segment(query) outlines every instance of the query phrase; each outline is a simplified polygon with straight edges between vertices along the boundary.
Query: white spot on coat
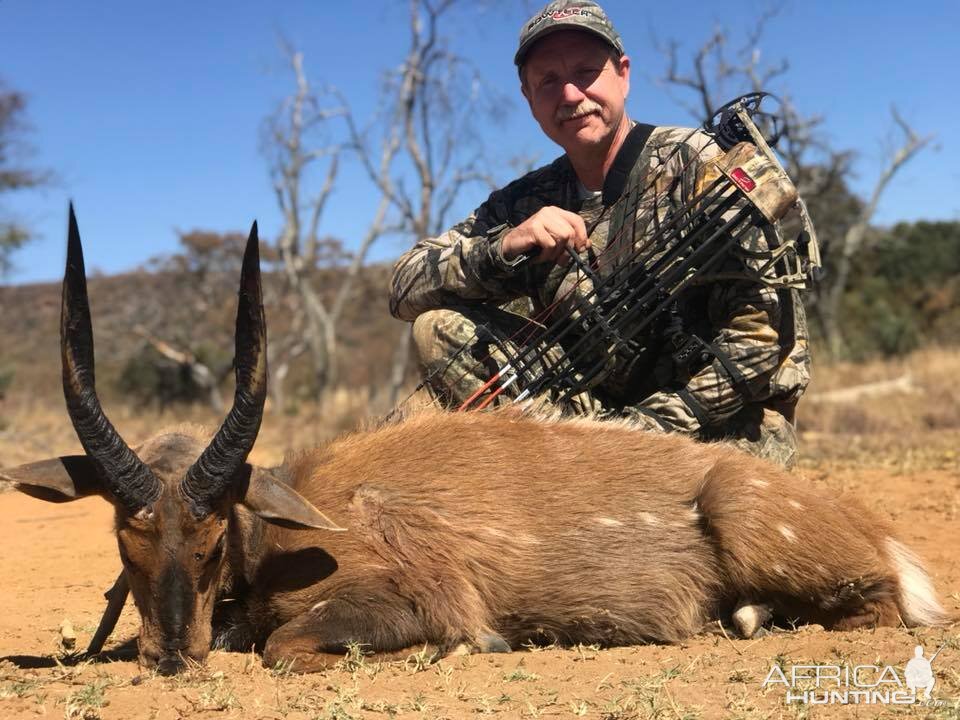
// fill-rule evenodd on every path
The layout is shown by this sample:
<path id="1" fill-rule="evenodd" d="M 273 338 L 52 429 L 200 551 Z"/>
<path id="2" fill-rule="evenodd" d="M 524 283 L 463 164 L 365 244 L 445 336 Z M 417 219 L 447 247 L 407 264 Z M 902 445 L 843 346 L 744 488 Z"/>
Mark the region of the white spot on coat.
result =
<path id="1" fill-rule="evenodd" d="M 485 533 L 499 540 L 507 540 L 514 544 L 531 545 L 536 545 L 541 542 L 535 537 L 527 533 L 522 533 L 510 534 L 498 528 L 490 527 L 484 527 L 480 529 Z"/>
<path id="2" fill-rule="evenodd" d="M 784 525 L 780 525 L 778 528 L 779 532 L 790 542 L 796 542 L 796 535 L 792 529 Z"/>
<path id="3" fill-rule="evenodd" d="M 615 519 L 604 517 L 597 517 L 593 520 L 599 524 L 611 527 L 619 527 L 623 525 L 623 523 Z"/>
<path id="4" fill-rule="evenodd" d="M 797 501 L 795 500 L 790 500 L 789 499 L 788 504 L 795 509 L 799 510 L 803 510 L 803 505 Z"/>

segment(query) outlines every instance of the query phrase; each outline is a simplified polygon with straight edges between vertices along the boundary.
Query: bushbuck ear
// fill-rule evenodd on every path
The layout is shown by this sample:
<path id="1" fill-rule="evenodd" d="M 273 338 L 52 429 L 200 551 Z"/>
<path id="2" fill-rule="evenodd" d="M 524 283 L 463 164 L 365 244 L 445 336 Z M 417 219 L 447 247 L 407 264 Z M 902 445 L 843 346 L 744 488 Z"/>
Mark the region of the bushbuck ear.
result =
<path id="1" fill-rule="evenodd" d="M 281 526 L 299 529 L 315 528 L 336 531 L 346 530 L 339 526 L 314 507 L 311 503 L 267 470 L 247 465 L 249 476 L 246 486 L 246 490 L 240 502 L 264 520 Z"/>
<path id="2" fill-rule="evenodd" d="M 0 469 L 0 481 L 13 483 L 16 489 L 35 498 L 51 502 L 68 502 L 92 495 L 105 495 L 93 461 L 87 455 L 77 455 L 52 458 L 8 469 Z"/>

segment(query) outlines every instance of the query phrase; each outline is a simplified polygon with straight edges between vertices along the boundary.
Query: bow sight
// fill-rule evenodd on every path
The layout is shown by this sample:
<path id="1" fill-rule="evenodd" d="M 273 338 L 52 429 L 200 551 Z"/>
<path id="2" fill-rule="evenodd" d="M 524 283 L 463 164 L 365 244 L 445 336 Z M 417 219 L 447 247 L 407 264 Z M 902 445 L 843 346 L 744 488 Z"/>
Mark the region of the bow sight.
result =
<path id="1" fill-rule="evenodd" d="M 728 151 L 741 142 L 755 142 L 753 131 L 758 131 L 769 147 L 774 147 L 783 134 L 782 120 L 776 112 L 760 111 L 760 104 L 768 98 L 779 104 L 779 99 L 770 93 L 762 92 L 755 92 L 740 96 L 722 106 L 702 126 L 704 131 L 713 137 L 724 152 Z M 739 115 L 741 111 L 747 114 L 746 120 Z"/>

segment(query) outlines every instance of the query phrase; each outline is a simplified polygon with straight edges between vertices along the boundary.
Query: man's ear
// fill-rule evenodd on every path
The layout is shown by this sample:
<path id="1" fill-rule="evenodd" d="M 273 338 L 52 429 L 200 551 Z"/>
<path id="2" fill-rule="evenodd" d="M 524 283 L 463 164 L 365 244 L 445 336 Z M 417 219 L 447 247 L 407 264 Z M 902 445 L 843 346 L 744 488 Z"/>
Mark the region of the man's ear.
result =
<path id="1" fill-rule="evenodd" d="M 297 529 L 306 529 L 310 528 L 340 531 L 345 530 L 324 515 L 308 501 L 269 471 L 255 466 L 245 465 L 246 485 L 239 502 L 263 519 L 274 524 Z"/>
<path id="2" fill-rule="evenodd" d="M 623 55 L 619 58 L 618 69 L 618 75 L 620 78 L 624 98 L 628 98 L 630 87 L 630 71 L 631 63 L 630 59 L 627 55 Z"/>
<path id="3" fill-rule="evenodd" d="M 532 103 L 529 88 L 526 79 L 525 69 L 522 69 L 520 73 L 520 86 L 521 92 L 532 111 Z"/>
<path id="4" fill-rule="evenodd" d="M 106 495 L 92 459 L 85 455 L 76 455 L 52 458 L 8 469 L 0 469 L 0 481 L 13 483 L 17 490 L 33 497 L 50 502 L 68 502 L 92 495 Z"/>

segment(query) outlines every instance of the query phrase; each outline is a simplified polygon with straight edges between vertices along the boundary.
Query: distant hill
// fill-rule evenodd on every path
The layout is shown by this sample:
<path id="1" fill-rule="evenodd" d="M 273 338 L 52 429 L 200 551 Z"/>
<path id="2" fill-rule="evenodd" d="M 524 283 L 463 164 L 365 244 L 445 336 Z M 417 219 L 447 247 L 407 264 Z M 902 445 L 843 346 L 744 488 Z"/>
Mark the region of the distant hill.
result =
<path id="1" fill-rule="evenodd" d="M 147 343 L 137 326 L 153 337 L 212 360 L 211 364 L 224 366 L 232 360 L 237 277 L 205 275 L 201 281 L 189 273 L 138 271 L 114 276 L 91 277 L 88 282 L 95 338 L 98 392 L 105 398 L 116 397 L 119 376 L 131 358 L 142 352 Z M 59 338 L 60 283 L 0 286 L 0 374 L 11 371 L 15 374 L 8 392 L 60 396 Z M 387 311 L 387 286 L 390 270 L 387 265 L 374 265 L 364 269 L 342 323 L 338 352 L 341 379 L 344 384 L 380 386 L 387 381 L 392 356 L 405 324 L 392 318 Z M 267 274 L 263 279 L 269 342 L 282 343 L 290 325 L 290 311 L 279 298 L 280 277 Z M 303 358 L 292 369 L 286 393 L 294 393 L 299 376 L 307 375 L 306 363 Z M 315 287 L 324 289 L 324 273 L 318 273 Z M 197 293 L 197 282 L 204 283 L 203 293 Z"/>

